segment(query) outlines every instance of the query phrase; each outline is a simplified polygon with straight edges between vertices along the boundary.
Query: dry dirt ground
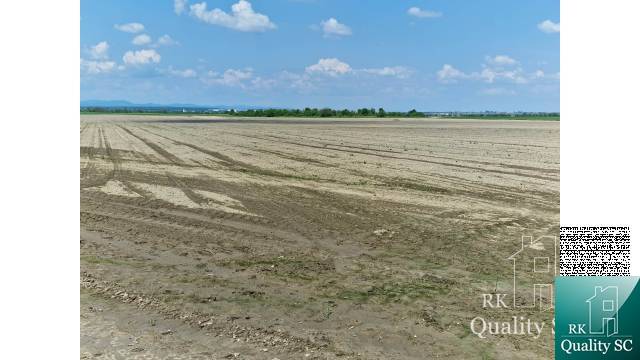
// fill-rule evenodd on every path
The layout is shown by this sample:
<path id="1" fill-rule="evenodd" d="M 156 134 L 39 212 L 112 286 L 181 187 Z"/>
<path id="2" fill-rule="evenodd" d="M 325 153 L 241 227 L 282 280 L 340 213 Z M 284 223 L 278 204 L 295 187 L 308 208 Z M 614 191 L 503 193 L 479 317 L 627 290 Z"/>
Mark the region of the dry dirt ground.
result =
<path id="1" fill-rule="evenodd" d="M 540 337 L 497 335 L 481 339 L 470 332 L 469 321 L 476 316 L 510 319 L 512 314 L 482 309 L 482 292 L 510 291 L 513 271 L 509 256 L 520 247 L 521 235 L 557 234 L 559 223 L 559 123 L 518 121 L 370 120 L 241 119 L 174 116 L 82 115 L 80 126 L 81 226 L 81 358 L 201 359 L 431 359 L 552 358 L 552 337 L 547 332 Z M 549 322 L 553 313 L 530 311 L 528 317 Z"/>

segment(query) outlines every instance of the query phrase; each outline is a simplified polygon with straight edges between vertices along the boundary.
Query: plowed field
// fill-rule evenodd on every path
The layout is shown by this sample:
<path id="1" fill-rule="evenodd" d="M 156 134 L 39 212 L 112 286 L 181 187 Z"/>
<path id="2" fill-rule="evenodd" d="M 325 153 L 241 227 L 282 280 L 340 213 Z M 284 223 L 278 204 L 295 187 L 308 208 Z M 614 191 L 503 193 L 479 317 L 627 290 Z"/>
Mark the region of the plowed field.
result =
<path id="1" fill-rule="evenodd" d="M 81 209 L 81 357 L 174 358 L 304 359 L 551 358 L 552 338 L 548 332 L 536 339 L 526 336 L 492 336 L 482 340 L 469 331 L 469 321 L 476 316 L 511 319 L 512 313 L 498 313 L 482 308 L 482 293 L 496 289 L 511 292 L 513 268 L 508 257 L 520 248 L 521 235 L 557 234 L 559 225 L 559 122 L 525 121 L 361 120 L 250 119 L 170 116 L 88 115 L 81 118 L 80 141 Z M 549 323 L 554 313 L 529 310 L 528 317 Z"/>

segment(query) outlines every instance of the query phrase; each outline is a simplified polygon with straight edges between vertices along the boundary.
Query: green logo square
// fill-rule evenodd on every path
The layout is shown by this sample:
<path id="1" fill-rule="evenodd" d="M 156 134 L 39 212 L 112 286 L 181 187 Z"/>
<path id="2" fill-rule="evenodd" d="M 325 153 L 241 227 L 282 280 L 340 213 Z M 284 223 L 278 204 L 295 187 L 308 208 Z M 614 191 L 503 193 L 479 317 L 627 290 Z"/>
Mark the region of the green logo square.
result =
<path id="1" fill-rule="evenodd" d="M 583 277 L 561 276 L 556 278 L 555 325 L 555 359 L 640 359 L 640 343 L 634 343 L 640 334 L 640 290 L 638 286 L 639 277 Z"/>

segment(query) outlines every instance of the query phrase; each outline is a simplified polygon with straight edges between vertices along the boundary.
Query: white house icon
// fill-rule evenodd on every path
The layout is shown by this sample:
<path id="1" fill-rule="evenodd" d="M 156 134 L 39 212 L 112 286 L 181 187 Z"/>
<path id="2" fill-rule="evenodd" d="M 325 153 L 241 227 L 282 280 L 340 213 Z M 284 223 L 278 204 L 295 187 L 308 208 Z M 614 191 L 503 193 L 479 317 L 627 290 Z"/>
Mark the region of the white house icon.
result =
<path id="1" fill-rule="evenodd" d="M 540 310 L 548 310 L 553 308 L 553 285 L 554 279 L 557 274 L 557 237 L 548 235 L 539 237 L 535 239 L 531 236 L 522 236 L 522 245 L 520 249 L 509 257 L 508 259 L 513 261 L 513 307 L 523 307 L 534 308 L 538 306 Z M 521 299 L 521 304 L 516 300 Z M 520 289 L 518 292 L 518 283 Z"/>
<path id="2" fill-rule="evenodd" d="M 618 286 L 609 286 L 604 288 L 601 286 L 594 286 L 594 295 L 585 301 L 589 304 L 589 330 L 590 334 L 606 334 L 607 337 L 618 333 Z"/>

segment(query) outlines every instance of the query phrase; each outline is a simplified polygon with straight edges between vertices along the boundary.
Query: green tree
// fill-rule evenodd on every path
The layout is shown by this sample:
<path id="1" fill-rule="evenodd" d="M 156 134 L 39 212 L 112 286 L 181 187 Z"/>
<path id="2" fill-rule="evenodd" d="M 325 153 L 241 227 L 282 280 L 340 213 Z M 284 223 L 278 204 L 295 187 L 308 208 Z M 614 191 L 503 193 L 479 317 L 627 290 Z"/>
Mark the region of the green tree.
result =
<path id="1" fill-rule="evenodd" d="M 414 109 L 412 109 L 406 114 L 410 117 L 424 117 L 424 114 L 419 112 Z"/>
<path id="2" fill-rule="evenodd" d="M 329 108 L 322 108 L 319 113 L 320 117 L 331 117 L 333 114 L 332 110 Z"/>

